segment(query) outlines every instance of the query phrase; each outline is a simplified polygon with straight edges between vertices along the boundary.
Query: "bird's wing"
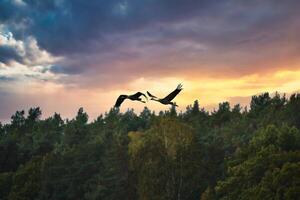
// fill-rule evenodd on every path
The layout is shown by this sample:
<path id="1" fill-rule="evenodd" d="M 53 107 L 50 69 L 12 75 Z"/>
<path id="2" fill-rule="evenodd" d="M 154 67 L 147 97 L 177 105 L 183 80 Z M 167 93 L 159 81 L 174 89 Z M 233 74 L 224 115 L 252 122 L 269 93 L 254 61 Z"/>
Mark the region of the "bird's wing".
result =
<path id="1" fill-rule="evenodd" d="M 178 94 L 183 88 L 182 89 L 182 84 L 179 84 L 176 89 L 164 98 L 164 99 L 168 101 L 172 101 Z"/>
<path id="2" fill-rule="evenodd" d="M 149 92 L 147 91 L 148 96 L 150 96 L 152 98 L 157 98 L 157 97 L 153 95 Z"/>
<path id="3" fill-rule="evenodd" d="M 143 96 L 148 100 L 147 96 L 143 93 L 142 92 L 138 92 L 132 95 L 130 96 L 134 98 L 140 98 L 138 97 Z"/>
<path id="4" fill-rule="evenodd" d="M 147 101 L 148 101 L 148 100 L 147 96 L 143 93 L 140 94 L 145 97 Z"/>
<path id="5" fill-rule="evenodd" d="M 116 108 L 120 107 L 120 106 L 127 97 L 124 95 L 120 95 L 117 100 L 114 107 L 118 107 Z"/>

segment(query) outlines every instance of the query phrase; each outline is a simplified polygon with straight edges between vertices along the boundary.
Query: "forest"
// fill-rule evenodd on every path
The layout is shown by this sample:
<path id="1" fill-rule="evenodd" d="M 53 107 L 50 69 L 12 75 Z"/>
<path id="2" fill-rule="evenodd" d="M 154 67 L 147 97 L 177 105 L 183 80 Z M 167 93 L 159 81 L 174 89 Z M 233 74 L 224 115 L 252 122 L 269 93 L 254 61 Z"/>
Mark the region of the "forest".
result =
<path id="1" fill-rule="evenodd" d="M 13 114 L 9 123 L 0 123 L 0 200 L 145 200 L 212 200 L 219 199 L 228 200 L 265 199 L 292 200 L 300 198 L 300 94 L 293 94 L 288 97 L 278 94 L 263 93 L 252 97 L 248 107 L 221 102 L 215 111 L 207 112 L 197 100 L 180 113 L 173 107 L 169 110 L 156 113 L 146 108 L 139 114 L 130 109 L 123 113 L 114 108 L 94 120 L 89 121 L 87 113 L 81 107 L 74 119 L 63 119 L 57 112 L 47 119 L 42 118 L 42 111 L 39 107 L 31 108 L 26 112 L 22 110 Z"/>

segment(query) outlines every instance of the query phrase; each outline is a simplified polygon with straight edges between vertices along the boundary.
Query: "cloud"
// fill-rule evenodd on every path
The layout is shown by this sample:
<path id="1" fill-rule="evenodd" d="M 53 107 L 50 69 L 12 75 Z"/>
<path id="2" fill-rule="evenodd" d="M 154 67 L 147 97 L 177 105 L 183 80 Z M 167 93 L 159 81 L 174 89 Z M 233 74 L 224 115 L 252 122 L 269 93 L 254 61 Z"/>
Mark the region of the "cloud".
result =
<path id="1" fill-rule="evenodd" d="M 33 81 L 37 80 L 50 81 L 56 80 L 58 78 L 62 76 L 60 75 L 55 76 L 50 70 L 52 63 L 59 61 L 62 58 L 53 56 L 46 51 L 41 49 L 38 45 L 36 40 L 33 37 L 29 36 L 23 40 L 17 40 L 11 32 L 7 31 L 0 27 L 0 84 L 2 85 L 8 82 L 19 82 L 23 83 L 27 81 Z"/>
<path id="2" fill-rule="evenodd" d="M 22 58 L 16 50 L 17 49 L 15 49 L 11 47 L 6 45 L 2 45 L 1 47 L 0 45 L 0 62 L 7 64 L 8 63 L 12 60 L 13 60 L 17 61 L 22 62 Z"/>
<path id="3" fill-rule="evenodd" d="M 154 0 L 140 0 L 122 1 L 118 0 L 93 2 L 80 0 L 69 1 L 65 0 L 48 1 L 24 0 L 22 7 L 15 3 L 10 6 L 22 11 L 20 15 L 10 11 L 11 19 L 20 19 L 6 24 L 13 31 L 15 36 L 22 41 L 29 37 L 34 38 L 40 48 L 51 54 L 64 57 L 63 61 L 57 62 L 53 70 L 60 73 L 89 75 L 98 74 L 108 77 L 114 75 L 113 71 L 121 72 L 129 77 L 134 73 L 136 78 L 143 74 L 148 75 L 153 74 L 157 75 L 174 73 L 181 70 L 182 66 L 189 71 L 208 74 L 212 73 L 221 74 L 229 71 L 235 75 L 251 73 L 260 68 L 274 69 L 276 62 L 283 63 L 279 55 L 294 56 L 293 61 L 299 53 L 299 48 L 297 34 L 291 35 L 291 32 L 299 33 L 300 28 L 297 22 L 299 3 L 291 0 L 284 3 L 277 1 L 260 1 L 244 2 L 232 0 L 224 2 L 204 0 L 200 1 L 190 0 L 184 1 Z M 266 64 L 264 60 L 271 60 Z"/>
<path id="4" fill-rule="evenodd" d="M 14 90 L 19 89 L 23 85 L 27 85 L 32 82 L 32 83 L 37 82 L 59 82 L 59 79 L 65 75 L 59 74 L 61 75 L 55 74 L 50 71 L 51 65 L 41 65 L 29 66 L 18 63 L 13 61 L 8 65 L 1 63 L 0 64 L 0 87 L 5 88 L 9 91 L 10 90 Z"/>
<path id="5" fill-rule="evenodd" d="M 0 82 L 6 81 L 9 82 L 15 80 L 15 78 L 6 76 L 1 76 L 0 74 Z"/>
<path id="6" fill-rule="evenodd" d="M 46 51 L 45 50 L 41 50 L 37 43 L 36 39 L 30 36 L 29 36 L 23 40 L 25 41 L 15 39 L 12 33 L 10 32 L 1 32 L 1 28 L 0 31 L 0 62 L 7 64 L 12 61 L 15 61 L 21 63 L 21 64 L 32 65 L 47 64 L 52 63 L 59 60 L 59 57 L 54 57 Z"/>

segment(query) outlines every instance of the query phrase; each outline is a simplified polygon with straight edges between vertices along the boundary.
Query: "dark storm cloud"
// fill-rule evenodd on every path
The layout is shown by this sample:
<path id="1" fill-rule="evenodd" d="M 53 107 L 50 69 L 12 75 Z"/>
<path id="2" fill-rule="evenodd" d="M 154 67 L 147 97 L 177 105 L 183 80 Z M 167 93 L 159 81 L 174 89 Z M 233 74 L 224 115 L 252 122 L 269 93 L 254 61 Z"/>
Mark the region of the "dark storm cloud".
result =
<path id="1" fill-rule="evenodd" d="M 13 7 L 10 3 L 10 1 L 5 0 L 1 0 L 0 3 L 0 21 L 5 21 L 9 19 L 11 15 L 11 14 L 13 11 Z"/>
<path id="2" fill-rule="evenodd" d="M 224 23 L 220 25 L 213 30 L 209 29 L 207 33 L 203 27 L 203 33 L 196 33 L 197 39 L 207 39 L 213 42 L 226 42 L 231 42 L 231 37 L 237 37 L 246 32 L 249 34 L 258 30 L 267 30 L 274 27 L 283 25 L 291 20 L 298 13 L 299 3 L 294 1 L 279 3 L 279 1 L 254 1 L 251 3 L 243 3 L 246 1 L 227 1 L 227 2 L 199 0 L 142 0 L 122 1 L 118 0 L 102 1 L 92 1 L 75 0 L 71 1 L 59 1 L 55 4 L 47 3 L 33 3 L 38 1 L 27 2 L 28 6 L 32 9 L 32 25 L 30 28 L 30 33 L 36 36 L 40 45 L 44 48 L 55 54 L 69 54 L 86 50 L 94 50 L 95 47 L 104 47 L 102 50 L 122 42 L 121 40 L 106 43 L 107 38 L 111 34 L 121 34 L 153 27 L 157 24 L 162 24 L 163 28 L 186 20 L 199 19 L 195 22 L 205 27 L 207 27 L 220 21 Z M 175 34 L 180 34 L 181 30 L 178 30 Z M 126 37 L 121 39 L 126 41 Z"/>
<path id="3" fill-rule="evenodd" d="M 15 11 L 16 5 L 12 2 L 14 1 L 8 0 L 0 0 L 0 22 L 4 22 L 12 19 L 18 16 L 16 12 L 15 14 L 16 9 Z"/>
<path id="4" fill-rule="evenodd" d="M 164 22 L 171 22 L 186 18 L 199 14 L 209 8 L 211 4 L 213 5 L 215 1 L 201 0 L 202 1 L 184 0 L 167 0 L 163 1 L 159 0 L 140 0 L 122 1 L 118 0 L 100 1 L 94 1 L 74 0 L 70 1 L 58 0 L 55 1 L 51 0 L 40 1 L 34 0 L 23 0 L 26 5 L 20 6 L 10 3 L 9 7 L 6 1 L 2 0 L 0 3 L 3 10 L 5 10 L 3 18 L 7 19 L 21 19 L 16 17 L 23 14 L 23 19 L 29 19 L 26 29 L 25 34 L 30 34 L 35 36 L 42 47 L 54 54 L 68 54 L 92 48 L 95 41 L 102 43 L 108 34 L 127 32 L 131 30 L 137 30 L 153 23 Z M 17 20 L 13 23 L 19 23 Z M 19 11 L 22 11 L 20 15 Z"/>
<path id="5" fill-rule="evenodd" d="M 23 5 L 0 0 L 0 7 L 5 10 L 2 19 L 18 39 L 31 35 L 36 39 L 40 47 L 55 55 L 62 56 L 66 59 L 55 64 L 50 70 L 55 73 L 75 74 L 88 73 L 91 79 L 97 73 L 108 76 L 123 71 L 122 75 L 126 75 L 152 73 L 149 68 L 160 73 L 163 68 L 166 73 L 176 71 L 171 69 L 176 67 L 175 63 L 180 63 L 186 61 L 199 63 L 204 70 L 209 70 L 213 67 L 217 69 L 223 67 L 224 63 L 238 71 L 248 71 L 254 66 L 262 67 L 255 63 L 263 58 L 270 59 L 282 53 L 279 48 L 288 46 L 290 42 L 297 44 L 295 36 L 286 35 L 292 30 L 299 33 L 300 28 L 298 24 L 300 3 L 295 0 L 281 1 L 277 0 L 255 1 L 245 1 L 231 0 L 227 1 L 205 0 L 110 0 L 103 1 L 69 0 L 23 0 Z M 122 69 L 132 64 L 130 60 L 137 60 L 129 69 Z M 288 53 L 297 54 L 297 50 L 292 50 Z M 197 48 L 202 45 L 203 49 Z"/>
<path id="6" fill-rule="evenodd" d="M 16 49 L 13 47 L 5 45 L 0 45 L 0 62 L 7 64 L 8 63 L 13 60 L 20 62 L 24 62 L 22 60 L 22 56 L 20 56 Z"/>
<path id="7" fill-rule="evenodd" d="M 67 65 L 63 66 L 59 65 L 52 65 L 49 70 L 54 73 L 57 74 L 68 74 L 72 75 L 73 73 L 73 75 L 78 74 L 82 71 L 81 67 L 80 67 L 77 65 L 73 65 L 71 66 L 76 66 L 76 69 L 75 67 L 71 67 Z"/>

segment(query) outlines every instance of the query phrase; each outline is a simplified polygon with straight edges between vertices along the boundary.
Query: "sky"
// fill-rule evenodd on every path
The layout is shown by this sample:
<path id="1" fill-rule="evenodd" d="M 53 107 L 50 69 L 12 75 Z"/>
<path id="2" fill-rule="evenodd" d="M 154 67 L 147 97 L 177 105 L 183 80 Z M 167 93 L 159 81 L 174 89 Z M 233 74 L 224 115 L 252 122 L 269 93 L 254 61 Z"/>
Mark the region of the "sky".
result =
<path id="1" fill-rule="evenodd" d="M 277 92 L 290 94 L 300 90 L 300 2 L 296 0 L 254 0 L 250 1 L 242 0 L 100 0 L 96 1 L 76 0 L 0 0 L 0 121 L 9 121 L 11 116 L 15 111 L 40 106 L 44 117 L 50 116 L 55 112 L 61 113 L 64 118 L 73 118 L 82 106 L 92 119 L 109 110 L 114 104 L 119 94 L 132 94 L 138 91 L 144 92 L 149 91 L 159 97 L 163 97 L 176 88 L 177 84 L 182 83 L 184 90 L 174 99 L 179 106 L 178 110 L 184 111 L 187 105 L 198 99 L 201 107 L 211 110 L 218 107 L 218 102 L 229 101 L 232 105 L 239 103 L 244 106 L 248 104 L 252 96 L 264 92 L 272 93 Z M 156 111 L 169 109 L 167 107 L 151 101 L 147 103 L 125 101 L 122 105 L 121 112 L 131 108 L 140 113 L 144 106 Z"/>

